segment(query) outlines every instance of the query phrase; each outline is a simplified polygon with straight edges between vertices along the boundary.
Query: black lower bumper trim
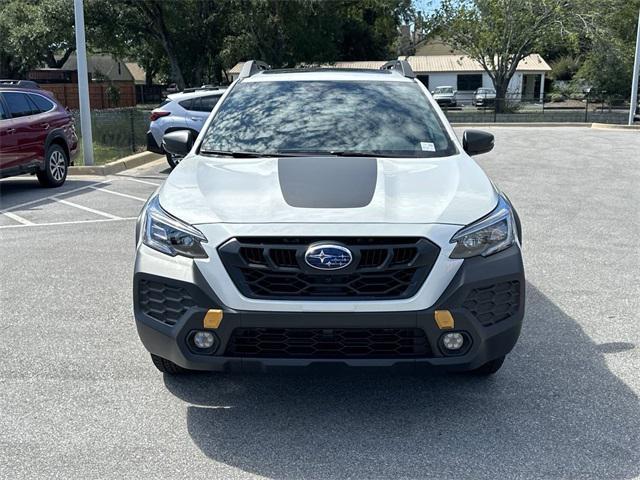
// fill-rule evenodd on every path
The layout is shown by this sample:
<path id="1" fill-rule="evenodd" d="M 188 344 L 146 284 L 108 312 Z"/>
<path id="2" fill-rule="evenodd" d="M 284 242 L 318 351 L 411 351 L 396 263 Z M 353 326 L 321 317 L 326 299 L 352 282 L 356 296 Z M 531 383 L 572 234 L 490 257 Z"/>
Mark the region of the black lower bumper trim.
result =
<path id="1" fill-rule="evenodd" d="M 164 154 L 165 153 L 162 147 L 158 145 L 154 137 L 151 132 L 152 131 L 148 131 L 146 135 L 147 150 L 156 153 L 160 154 Z"/>

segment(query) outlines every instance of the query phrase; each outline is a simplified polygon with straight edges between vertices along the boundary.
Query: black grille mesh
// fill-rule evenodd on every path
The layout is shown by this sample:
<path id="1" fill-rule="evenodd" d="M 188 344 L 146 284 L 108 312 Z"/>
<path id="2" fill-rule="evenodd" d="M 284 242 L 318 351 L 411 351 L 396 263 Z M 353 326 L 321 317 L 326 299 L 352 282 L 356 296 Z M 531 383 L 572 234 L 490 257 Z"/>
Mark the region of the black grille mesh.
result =
<path id="1" fill-rule="evenodd" d="M 226 355 L 236 357 L 311 358 L 348 358 L 427 357 L 431 356 L 431 350 L 424 331 L 416 328 L 355 328 L 333 329 L 311 328 L 237 328 L 233 332 L 226 350 Z"/>
<path id="2" fill-rule="evenodd" d="M 146 280 L 139 281 L 138 293 L 139 305 L 143 313 L 168 325 L 175 325 L 179 318 L 190 308 L 197 305 L 192 297 L 184 288 L 171 286 L 158 282 Z"/>
<path id="3" fill-rule="evenodd" d="M 428 240 L 419 238 L 409 238 L 361 237 L 332 239 L 320 238 L 252 238 L 235 238 L 218 248 L 221 259 L 235 284 L 244 295 L 253 298 L 276 299 L 324 298 L 337 299 L 383 299 L 406 298 L 414 294 L 424 281 L 439 254 L 439 248 Z M 335 242 L 348 248 L 353 253 L 354 263 L 343 270 L 319 271 L 306 264 L 304 256 L 308 246 L 319 241 L 328 243 Z"/>
<path id="4" fill-rule="evenodd" d="M 518 312 L 520 305 L 520 281 L 511 281 L 495 284 L 487 287 L 477 288 L 470 291 L 462 305 L 465 308 L 471 312 L 482 325 L 487 326 L 495 324 L 508 318 Z"/>

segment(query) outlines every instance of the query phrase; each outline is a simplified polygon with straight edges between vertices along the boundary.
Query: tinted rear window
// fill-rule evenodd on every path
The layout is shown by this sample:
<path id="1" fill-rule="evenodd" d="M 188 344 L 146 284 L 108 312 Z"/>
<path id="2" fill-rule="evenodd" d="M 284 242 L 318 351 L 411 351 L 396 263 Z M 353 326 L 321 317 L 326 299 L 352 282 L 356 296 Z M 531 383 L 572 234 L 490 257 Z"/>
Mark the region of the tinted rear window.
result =
<path id="1" fill-rule="evenodd" d="M 27 95 L 23 93 L 13 92 L 4 92 L 3 95 L 11 115 L 15 118 L 30 115 L 34 113 L 35 106 L 29 102 Z"/>
<path id="2" fill-rule="evenodd" d="M 46 112 L 53 109 L 55 106 L 53 102 L 40 95 L 34 94 L 30 94 L 29 97 L 36 106 L 40 112 Z"/>
<path id="3" fill-rule="evenodd" d="M 369 152 L 395 156 L 446 156 L 455 152 L 455 148 L 438 116 L 416 83 L 407 82 L 315 81 L 276 81 L 272 82 L 246 82 L 237 84 L 220 107 L 203 140 L 200 151 L 235 151 L 267 153 L 290 152 L 316 153 L 338 151 L 365 153 Z"/>

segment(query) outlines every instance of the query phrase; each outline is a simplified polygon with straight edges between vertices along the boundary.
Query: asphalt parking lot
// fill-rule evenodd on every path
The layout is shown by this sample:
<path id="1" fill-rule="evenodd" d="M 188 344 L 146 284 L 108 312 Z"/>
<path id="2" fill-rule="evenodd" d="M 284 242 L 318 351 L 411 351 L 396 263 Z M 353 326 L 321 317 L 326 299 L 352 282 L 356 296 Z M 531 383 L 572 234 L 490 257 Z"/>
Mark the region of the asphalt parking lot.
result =
<path id="1" fill-rule="evenodd" d="M 31 177 L 0 181 L 0 309 L 0 478 L 288 478 L 583 479 L 640 478 L 640 197 L 640 134 L 636 131 L 594 130 L 583 128 L 493 128 L 497 148 L 477 159 L 517 207 L 523 222 L 528 304 L 522 337 L 500 372 L 489 380 L 460 375 L 401 373 L 377 370 L 301 370 L 255 374 L 205 374 L 176 378 L 157 373 L 137 336 L 132 316 L 131 286 L 134 252 L 134 220 L 146 198 L 168 174 L 163 160 L 112 177 L 71 177 L 63 189 L 42 190 Z"/>

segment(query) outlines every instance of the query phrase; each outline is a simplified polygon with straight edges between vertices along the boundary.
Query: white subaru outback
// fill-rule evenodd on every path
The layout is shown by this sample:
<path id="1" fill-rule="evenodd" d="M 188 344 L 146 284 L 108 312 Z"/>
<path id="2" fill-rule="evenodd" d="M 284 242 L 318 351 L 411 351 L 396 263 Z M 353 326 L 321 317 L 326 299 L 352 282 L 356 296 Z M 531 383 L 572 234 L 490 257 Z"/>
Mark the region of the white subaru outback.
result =
<path id="1" fill-rule="evenodd" d="M 511 205 L 470 156 L 492 150 L 493 135 L 469 129 L 460 143 L 440 109 L 405 61 L 390 62 L 378 71 L 321 69 L 275 70 L 252 60 L 218 103 L 196 139 L 188 130 L 165 134 L 164 149 L 185 157 L 145 206 L 138 221 L 134 287 L 134 312 L 139 335 L 159 370 L 170 373 L 243 367 L 302 366 L 318 363 L 338 363 L 354 366 L 429 366 L 487 374 L 497 372 L 519 337 L 524 312 L 525 288 L 518 216 Z"/>

